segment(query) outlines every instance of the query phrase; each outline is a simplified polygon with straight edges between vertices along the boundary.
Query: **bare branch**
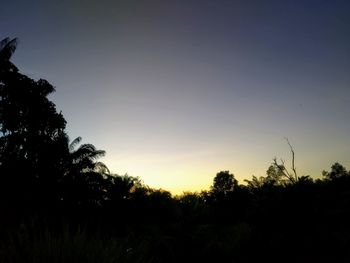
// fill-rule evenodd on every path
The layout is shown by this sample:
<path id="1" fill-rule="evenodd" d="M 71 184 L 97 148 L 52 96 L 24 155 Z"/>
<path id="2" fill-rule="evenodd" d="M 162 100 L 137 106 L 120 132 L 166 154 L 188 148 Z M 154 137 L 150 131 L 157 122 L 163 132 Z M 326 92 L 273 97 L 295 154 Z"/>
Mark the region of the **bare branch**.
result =
<path id="1" fill-rule="evenodd" d="M 290 148 L 291 154 L 292 152 L 292 167 L 291 167 L 294 174 L 294 177 L 297 182 L 298 178 L 298 177 L 295 165 L 295 153 L 293 148 L 287 137 L 285 137 L 285 139 L 287 142 Z"/>

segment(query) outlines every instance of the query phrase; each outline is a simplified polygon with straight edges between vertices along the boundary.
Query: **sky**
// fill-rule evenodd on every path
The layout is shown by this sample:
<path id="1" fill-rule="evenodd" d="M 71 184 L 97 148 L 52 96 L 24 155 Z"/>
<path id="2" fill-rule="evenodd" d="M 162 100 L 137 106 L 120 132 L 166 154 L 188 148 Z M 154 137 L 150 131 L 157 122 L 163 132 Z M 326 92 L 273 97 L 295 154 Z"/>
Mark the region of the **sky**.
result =
<path id="1" fill-rule="evenodd" d="M 91 143 L 107 152 L 103 160 L 113 173 L 138 176 L 149 186 L 169 190 L 175 194 L 185 191 L 198 191 L 209 188 L 216 173 L 228 169 L 240 182 L 253 176 L 263 176 L 274 157 L 283 158 L 290 167 L 291 154 L 285 136 L 289 139 L 296 153 L 296 165 L 299 175 L 319 176 L 337 160 L 350 169 L 350 1 L 343 0 L 273 0 L 210 1 L 206 0 L 154 0 L 38 1 L 1 0 L 0 8 L 0 37 L 19 37 L 19 42 L 13 61 L 22 72 L 35 79 L 45 78 L 56 87 L 56 92 L 49 97 L 63 113 L 67 121 L 67 130 L 71 139 L 81 135 L 84 143 Z"/>

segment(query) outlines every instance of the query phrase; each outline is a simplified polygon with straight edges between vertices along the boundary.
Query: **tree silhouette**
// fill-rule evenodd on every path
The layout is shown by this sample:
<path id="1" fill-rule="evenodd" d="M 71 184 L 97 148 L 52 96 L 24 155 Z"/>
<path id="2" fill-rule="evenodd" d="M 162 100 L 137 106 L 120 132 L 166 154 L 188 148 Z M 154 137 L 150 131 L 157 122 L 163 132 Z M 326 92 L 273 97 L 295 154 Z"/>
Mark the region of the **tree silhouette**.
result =
<path id="1" fill-rule="evenodd" d="M 65 159 L 63 185 L 64 194 L 63 194 L 62 199 L 66 202 L 73 204 L 91 203 L 98 204 L 105 199 L 106 190 L 109 176 L 109 170 L 105 164 L 96 160 L 105 155 L 105 151 L 101 150 L 97 150 L 95 146 L 91 144 L 82 144 L 77 148 L 81 141 L 81 137 L 77 137 L 73 141 L 69 143 L 69 139 L 66 135 L 65 137 L 67 148 Z"/>
<path id="2" fill-rule="evenodd" d="M 1 73 L 4 73 L 2 72 L 7 70 L 14 71 L 18 71 L 18 70 L 10 61 L 11 57 L 13 54 L 16 48 L 17 44 L 17 39 L 15 38 L 11 40 L 10 38 L 6 38 L 1 41 L 0 42 L 0 65 Z"/>
<path id="3" fill-rule="evenodd" d="M 231 192 L 237 187 L 238 183 L 238 182 L 234 177 L 234 175 L 229 173 L 229 171 L 222 171 L 218 173 L 217 173 L 215 177 L 213 182 L 212 191 L 214 194 L 226 196 L 227 194 Z"/>
<path id="4" fill-rule="evenodd" d="M 95 172 L 104 173 L 109 173 L 107 166 L 101 162 L 97 162 L 97 160 L 105 155 L 105 151 L 101 150 L 97 150 L 95 146 L 91 144 L 81 144 L 76 150 L 75 147 L 81 142 L 82 138 L 77 136 L 69 145 L 69 157 L 70 161 L 68 169 L 72 172 L 77 173 Z"/>
<path id="5" fill-rule="evenodd" d="M 109 198 L 107 198 L 113 202 L 130 199 L 131 198 L 131 194 L 135 192 L 137 189 L 142 187 L 141 183 L 139 179 L 140 178 L 132 177 L 127 175 L 121 176 L 116 175 L 112 175 L 109 177 L 110 185 L 108 190 Z"/>
<path id="6" fill-rule="evenodd" d="M 0 142 L 0 174 L 3 188 L 1 192 L 6 200 L 14 200 L 19 199 L 34 203 L 34 199 L 48 200 L 58 197 L 58 192 L 57 183 L 62 175 L 62 156 L 59 154 L 62 150 L 61 138 L 65 133 L 66 122 L 62 114 L 57 112 L 55 105 L 46 97 L 54 92 L 54 87 L 45 80 L 41 79 L 36 81 L 20 73 L 16 67 L 9 61 L 16 48 L 16 39 L 11 40 L 7 38 L 0 43 L 0 129 L 1 133 Z"/>
<path id="7" fill-rule="evenodd" d="M 331 172 L 323 171 L 322 175 L 328 180 L 335 180 L 346 177 L 346 176 L 350 176 L 350 172 L 348 172 L 344 166 L 337 162 L 331 166 Z"/>
<path id="8" fill-rule="evenodd" d="M 280 160 L 280 163 L 278 163 L 277 158 L 273 158 L 273 163 L 269 168 L 267 172 L 269 178 L 276 181 L 274 182 L 277 184 L 296 183 L 299 179 L 296 168 L 295 163 L 295 152 L 291 144 L 288 139 L 289 138 L 285 138 L 286 141 L 290 149 L 292 157 L 291 162 L 291 171 L 288 170 L 283 159 Z"/>
<path id="9" fill-rule="evenodd" d="M 245 179 L 244 181 L 246 182 L 249 189 L 258 189 L 264 186 L 265 183 L 266 185 L 266 177 L 261 177 L 263 176 L 257 177 L 253 175 L 252 178 L 252 180 Z"/>

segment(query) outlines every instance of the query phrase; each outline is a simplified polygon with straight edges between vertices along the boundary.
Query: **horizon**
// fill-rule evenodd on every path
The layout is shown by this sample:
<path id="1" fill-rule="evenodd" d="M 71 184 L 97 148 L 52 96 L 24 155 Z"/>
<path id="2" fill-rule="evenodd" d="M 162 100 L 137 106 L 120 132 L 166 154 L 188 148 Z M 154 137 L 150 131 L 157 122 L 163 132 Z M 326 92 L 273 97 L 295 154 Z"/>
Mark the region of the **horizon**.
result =
<path id="1" fill-rule="evenodd" d="M 289 169 L 291 156 L 285 137 L 289 139 L 295 151 L 298 175 L 309 175 L 317 178 L 336 161 L 350 168 L 350 107 L 349 71 L 350 67 L 350 4 L 345 1 L 306 1 L 286 1 L 282 4 L 275 1 L 243 3 L 244 1 L 214 3 L 205 0 L 200 6 L 194 1 L 167 3 L 152 1 L 146 3 L 106 2 L 104 6 L 92 0 L 84 6 L 75 1 L 52 6 L 40 0 L 30 4 L 23 1 L 13 1 L 4 6 L 0 20 L 3 36 L 18 37 L 20 42 L 12 60 L 22 73 L 35 79 L 44 78 L 56 87 L 56 93 L 50 97 L 67 120 L 67 130 L 71 140 L 80 135 L 85 143 L 93 143 L 98 149 L 107 150 L 103 160 L 113 173 L 140 177 L 149 186 L 166 190 L 174 194 L 208 189 L 217 172 L 229 169 L 241 183 L 252 176 L 263 176 L 275 157 L 284 159 Z"/>

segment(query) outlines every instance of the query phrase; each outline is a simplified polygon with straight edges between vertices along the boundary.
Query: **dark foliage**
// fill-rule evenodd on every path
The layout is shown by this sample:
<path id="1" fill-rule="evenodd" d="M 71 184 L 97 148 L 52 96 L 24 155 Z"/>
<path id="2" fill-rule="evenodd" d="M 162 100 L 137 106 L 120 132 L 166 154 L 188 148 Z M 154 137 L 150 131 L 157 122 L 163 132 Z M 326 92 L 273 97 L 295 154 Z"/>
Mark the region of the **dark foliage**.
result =
<path id="1" fill-rule="evenodd" d="M 17 43 L 16 39 L 4 39 L 0 45 L 0 262 L 251 262 L 255 261 L 284 262 L 350 262 L 350 172 L 338 162 L 333 165 L 330 172 L 323 172 L 323 178 L 315 180 L 308 176 L 297 175 L 294 163 L 294 151 L 291 146 L 293 156 L 291 173 L 286 168 L 283 161 L 279 164 L 275 158 L 264 177 L 254 177 L 242 186 L 228 170 L 217 173 L 210 190 L 199 193 L 185 193 L 174 198 L 167 190 L 148 188 L 139 178 L 111 174 L 106 166 L 97 160 L 106 153 L 90 144 L 81 144 L 80 136 L 71 142 L 65 131 L 66 120 L 47 97 L 55 90 L 45 79 L 36 81 L 20 73 L 10 60 Z"/>

